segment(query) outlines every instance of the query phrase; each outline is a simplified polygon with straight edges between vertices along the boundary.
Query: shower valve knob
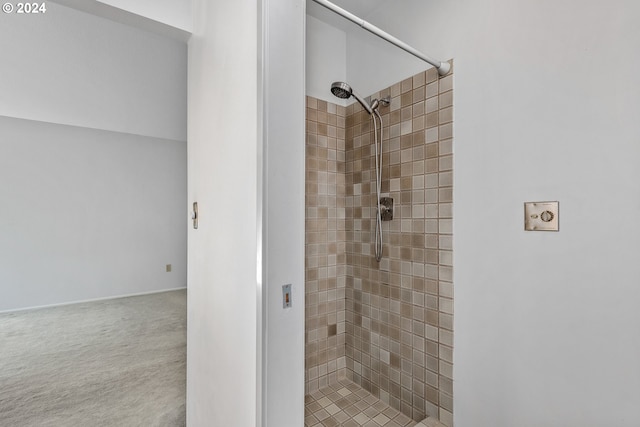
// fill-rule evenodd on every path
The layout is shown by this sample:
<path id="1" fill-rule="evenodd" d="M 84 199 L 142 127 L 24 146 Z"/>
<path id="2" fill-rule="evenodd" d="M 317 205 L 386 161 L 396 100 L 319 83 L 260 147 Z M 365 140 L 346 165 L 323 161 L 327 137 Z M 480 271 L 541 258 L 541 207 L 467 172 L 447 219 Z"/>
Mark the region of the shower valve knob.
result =
<path id="1" fill-rule="evenodd" d="M 382 221 L 389 221 L 393 219 L 393 198 L 389 197 L 382 197 L 380 200 L 380 214 Z"/>
<path id="2" fill-rule="evenodd" d="M 555 201 L 550 202 L 528 202 L 524 204 L 525 210 L 525 231 L 559 231 L 559 226 L 558 222 L 559 216 L 559 202 Z"/>
<path id="3" fill-rule="evenodd" d="M 550 222 L 553 220 L 554 216 L 554 215 L 551 211 L 547 210 L 545 210 L 545 211 L 541 213 L 540 218 L 545 222 Z"/>

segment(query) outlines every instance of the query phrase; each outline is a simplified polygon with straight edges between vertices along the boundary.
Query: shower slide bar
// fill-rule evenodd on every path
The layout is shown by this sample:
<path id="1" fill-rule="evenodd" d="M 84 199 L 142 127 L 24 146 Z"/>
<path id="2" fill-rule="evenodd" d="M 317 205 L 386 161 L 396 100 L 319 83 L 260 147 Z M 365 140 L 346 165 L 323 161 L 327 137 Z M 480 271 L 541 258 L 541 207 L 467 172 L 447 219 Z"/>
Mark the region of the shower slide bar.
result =
<path id="1" fill-rule="evenodd" d="M 450 64 L 447 62 L 442 62 L 431 58 L 386 32 L 364 20 L 327 0 L 312 0 L 315 2 L 351 21 L 366 30 L 389 42 L 411 54 L 424 61 L 434 66 L 438 71 L 439 75 L 443 76 L 449 73 L 450 69 Z"/>

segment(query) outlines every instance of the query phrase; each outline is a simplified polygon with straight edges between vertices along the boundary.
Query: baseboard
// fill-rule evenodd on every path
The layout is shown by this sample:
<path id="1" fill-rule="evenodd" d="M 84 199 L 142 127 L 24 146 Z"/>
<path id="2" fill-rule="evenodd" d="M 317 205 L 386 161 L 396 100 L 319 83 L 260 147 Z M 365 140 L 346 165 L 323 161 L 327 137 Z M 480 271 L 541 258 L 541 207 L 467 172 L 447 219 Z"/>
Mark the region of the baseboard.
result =
<path id="1" fill-rule="evenodd" d="M 49 308 L 72 305 L 85 303 L 94 302 L 139 296 L 163 293 L 183 290 L 187 290 L 187 286 L 183 287 L 136 293 L 119 295 L 113 296 L 90 299 L 69 302 L 46 305 L 37 306 L 14 309 L 4 310 L 0 310 L 0 314 L 11 313 L 38 309 Z"/>

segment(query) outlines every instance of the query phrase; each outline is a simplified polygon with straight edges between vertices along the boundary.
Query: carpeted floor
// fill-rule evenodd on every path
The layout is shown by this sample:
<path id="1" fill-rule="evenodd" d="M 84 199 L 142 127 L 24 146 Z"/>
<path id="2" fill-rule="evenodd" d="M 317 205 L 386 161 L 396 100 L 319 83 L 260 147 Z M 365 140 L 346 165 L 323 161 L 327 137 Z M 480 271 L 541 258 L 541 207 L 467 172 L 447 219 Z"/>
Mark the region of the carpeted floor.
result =
<path id="1" fill-rule="evenodd" d="M 70 426 L 185 426 L 186 364 L 186 290 L 10 313 L 0 314 L 0 426 L 24 427 L 41 426 L 65 427 Z"/>

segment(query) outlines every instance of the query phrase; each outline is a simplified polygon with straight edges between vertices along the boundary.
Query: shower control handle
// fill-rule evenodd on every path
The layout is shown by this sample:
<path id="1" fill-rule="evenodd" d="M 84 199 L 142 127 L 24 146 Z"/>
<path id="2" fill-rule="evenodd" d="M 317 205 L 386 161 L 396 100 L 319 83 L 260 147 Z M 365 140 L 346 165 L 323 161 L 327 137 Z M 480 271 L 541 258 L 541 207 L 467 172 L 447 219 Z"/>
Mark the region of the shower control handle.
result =
<path id="1" fill-rule="evenodd" d="M 382 221 L 389 221 L 393 219 L 393 198 L 389 197 L 382 197 L 380 200 L 380 215 Z"/>

